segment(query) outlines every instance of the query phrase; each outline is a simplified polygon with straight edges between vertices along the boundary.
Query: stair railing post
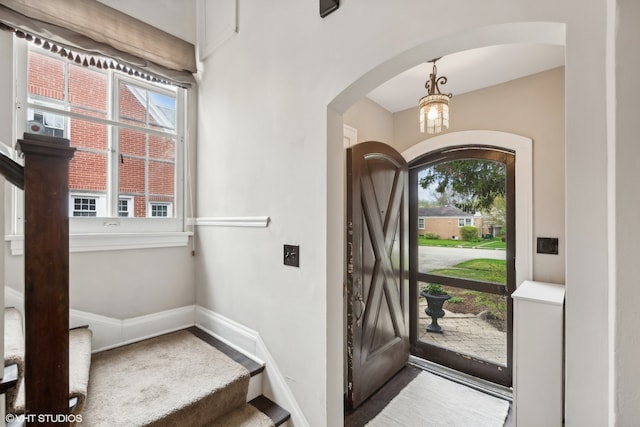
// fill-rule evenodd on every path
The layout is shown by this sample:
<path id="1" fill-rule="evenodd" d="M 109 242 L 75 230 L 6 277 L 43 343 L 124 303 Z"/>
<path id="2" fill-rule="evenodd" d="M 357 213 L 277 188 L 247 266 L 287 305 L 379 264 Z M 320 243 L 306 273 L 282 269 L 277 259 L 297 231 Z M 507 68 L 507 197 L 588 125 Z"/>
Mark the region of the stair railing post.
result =
<path id="1" fill-rule="evenodd" d="M 68 167 L 76 149 L 70 147 L 69 140 L 25 133 L 23 140 L 18 140 L 19 148 L 25 157 L 24 180 L 24 247 L 25 281 L 24 303 L 25 317 L 25 410 L 27 425 L 61 426 L 69 423 L 50 418 L 69 414 L 69 271 Z"/>

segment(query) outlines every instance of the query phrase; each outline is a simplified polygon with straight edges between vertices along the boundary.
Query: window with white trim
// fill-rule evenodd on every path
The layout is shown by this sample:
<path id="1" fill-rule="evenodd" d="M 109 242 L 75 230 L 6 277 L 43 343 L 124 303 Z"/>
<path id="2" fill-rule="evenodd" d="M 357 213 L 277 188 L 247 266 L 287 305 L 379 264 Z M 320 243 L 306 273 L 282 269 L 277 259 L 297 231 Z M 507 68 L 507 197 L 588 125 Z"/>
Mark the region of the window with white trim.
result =
<path id="1" fill-rule="evenodd" d="M 165 203 L 151 202 L 149 210 L 151 217 L 170 217 L 172 213 L 171 212 L 171 203 Z"/>
<path id="2" fill-rule="evenodd" d="M 474 224 L 474 218 L 470 218 L 466 217 L 468 218 L 459 218 L 458 221 L 458 225 L 459 227 L 468 226 L 473 226 Z"/>
<path id="3" fill-rule="evenodd" d="M 106 210 L 106 196 L 101 194 L 79 193 L 70 193 L 69 202 L 69 216 L 77 218 L 84 217 L 104 217 Z"/>
<path id="4" fill-rule="evenodd" d="M 418 219 L 418 229 L 424 229 L 425 227 L 425 218 L 421 217 L 419 218 Z"/>
<path id="5" fill-rule="evenodd" d="M 74 207 L 72 212 L 72 216 L 97 216 L 96 198 L 80 197 L 75 197 L 73 200 Z"/>
<path id="6" fill-rule="evenodd" d="M 69 167 L 69 209 L 71 233 L 102 232 L 108 233 L 137 232 L 184 231 L 184 200 L 186 89 L 148 81 L 110 68 L 108 58 L 104 59 L 105 66 L 100 68 L 83 66 L 63 56 L 54 54 L 33 44 L 18 40 L 22 54 L 17 55 L 17 68 L 25 77 L 24 81 L 18 81 L 18 135 L 24 131 L 68 138 L 76 151 Z M 16 213 L 12 234 L 22 234 L 22 194 L 17 190 Z M 163 207 L 152 209 L 159 200 Z"/>
<path id="7" fill-rule="evenodd" d="M 133 197 L 121 197 L 118 202 L 118 217 L 133 217 Z"/>

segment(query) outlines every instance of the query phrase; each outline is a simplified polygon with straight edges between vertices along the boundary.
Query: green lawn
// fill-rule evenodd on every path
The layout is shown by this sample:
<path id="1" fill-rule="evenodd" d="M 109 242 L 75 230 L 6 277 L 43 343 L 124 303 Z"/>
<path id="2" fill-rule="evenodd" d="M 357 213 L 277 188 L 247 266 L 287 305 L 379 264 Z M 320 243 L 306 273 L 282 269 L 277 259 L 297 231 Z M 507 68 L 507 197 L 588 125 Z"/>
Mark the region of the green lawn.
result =
<path id="1" fill-rule="evenodd" d="M 506 283 L 506 260 L 484 259 L 475 259 L 460 263 L 452 267 L 433 270 L 428 273 L 446 276 L 453 277 L 498 283 L 502 284 Z"/>
<path id="2" fill-rule="evenodd" d="M 455 303 L 447 304 L 447 308 L 452 311 L 456 312 L 477 314 L 482 311 L 488 310 L 494 318 L 504 320 L 506 317 L 506 298 L 501 295 L 492 294 L 456 288 L 446 288 L 446 291 L 452 295 Z M 453 267 L 433 270 L 429 272 L 433 274 L 504 284 L 506 283 L 506 260 L 484 259 L 474 259 L 457 264 Z"/>
<path id="3" fill-rule="evenodd" d="M 507 244 L 499 238 L 496 238 L 491 240 L 469 241 L 442 239 L 427 239 L 419 235 L 418 240 L 418 244 L 421 246 L 429 246 L 452 247 L 470 247 L 474 248 L 497 249 L 505 249 Z"/>

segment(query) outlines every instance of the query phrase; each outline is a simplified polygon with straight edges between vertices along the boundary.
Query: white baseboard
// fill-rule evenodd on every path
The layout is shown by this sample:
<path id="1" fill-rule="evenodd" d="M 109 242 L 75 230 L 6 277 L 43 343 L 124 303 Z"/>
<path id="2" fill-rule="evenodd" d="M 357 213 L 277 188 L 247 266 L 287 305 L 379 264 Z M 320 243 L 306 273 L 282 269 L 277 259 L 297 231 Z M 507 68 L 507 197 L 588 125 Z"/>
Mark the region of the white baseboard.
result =
<path id="1" fill-rule="evenodd" d="M 111 318 L 77 310 L 70 310 L 70 327 L 87 325 L 92 329 L 94 338 L 92 344 L 92 352 L 98 352 L 135 342 L 194 326 L 195 306 L 191 305 L 133 318 L 121 320 Z"/>
<path id="2" fill-rule="evenodd" d="M 224 316 L 200 306 L 197 306 L 195 313 L 195 325 L 249 357 L 262 364 L 264 362 L 257 357 L 256 345 L 258 337 L 258 333 Z"/>
<path id="3" fill-rule="evenodd" d="M 242 352 L 260 363 L 264 363 L 266 375 L 264 379 L 266 386 L 263 390 L 264 394 L 284 408 L 291 414 L 290 425 L 296 427 L 306 427 L 310 426 L 285 380 L 275 361 L 269 352 L 267 347 L 257 332 L 219 314 L 198 305 L 196 311 L 196 325 L 222 341 Z"/>
<path id="4" fill-rule="evenodd" d="M 92 349 L 93 353 L 117 347 L 189 327 L 195 325 L 195 317 L 196 305 L 190 305 L 147 315 L 126 319 L 118 319 L 78 310 L 71 309 L 69 323 L 71 328 L 81 326 L 88 325 L 93 332 Z M 24 298 L 22 293 L 11 288 L 5 286 L 5 307 L 16 307 L 24 315 Z"/>
<path id="5" fill-rule="evenodd" d="M 297 427 L 311 427 L 303 413 L 285 380 L 284 376 L 279 369 L 277 364 L 269 352 L 266 345 L 258 335 L 257 348 L 257 356 L 265 361 L 265 369 L 267 372 L 267 381 L 270 387 L 270 393 L 265 393 L 266 396 L 286 409 L 291 414 L 290 425 Z"/>

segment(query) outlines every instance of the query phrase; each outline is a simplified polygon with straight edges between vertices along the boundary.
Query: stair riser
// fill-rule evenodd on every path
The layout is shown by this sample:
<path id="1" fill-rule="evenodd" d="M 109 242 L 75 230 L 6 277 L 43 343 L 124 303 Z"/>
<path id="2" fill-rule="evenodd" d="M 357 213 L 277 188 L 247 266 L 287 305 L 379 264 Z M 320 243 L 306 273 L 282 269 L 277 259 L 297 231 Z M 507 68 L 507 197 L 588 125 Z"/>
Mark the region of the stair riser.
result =
<path id="1" fill-rule="evenodd" d="M 260 374 L 253 375 L 250 379 L 247 395 L 247 402 L 248 402 L 262 394 L 263 377 L 263 373 L 258 373 Z"/>

